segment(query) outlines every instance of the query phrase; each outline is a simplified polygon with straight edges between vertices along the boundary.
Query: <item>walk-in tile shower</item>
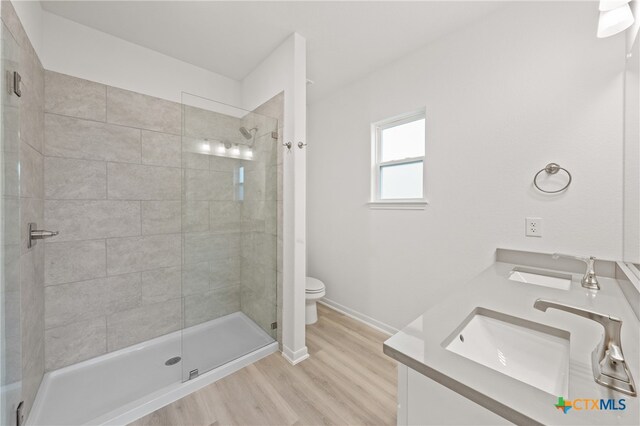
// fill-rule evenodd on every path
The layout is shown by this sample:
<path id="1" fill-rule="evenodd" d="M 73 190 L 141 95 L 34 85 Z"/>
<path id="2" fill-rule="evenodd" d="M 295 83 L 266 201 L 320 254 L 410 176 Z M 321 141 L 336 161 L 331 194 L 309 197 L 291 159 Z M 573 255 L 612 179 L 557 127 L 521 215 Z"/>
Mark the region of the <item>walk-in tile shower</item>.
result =
<path id="1" fill-rule="evenodd" d="M 277 348 L 278 308 L 277 284 L 281 278 L 282 162 L 278 152 L 282 132 L 283 96 L 278 95 L 252 112 L 185 93 L 181 104 L 42 69 L 27 68 L 23 98 L 3 89 L 2 102 L 2 402 L 3 424 L 13 422 L 19 400 L 28 392 L 29 424 L 71 424 L 127 422 Z M 3 26 L 2 75 L 23 69 L 18 52 L 26 37 L 17 39 Z M 21 109 L 24 102 L 41 115 L 41 143 L 33 148 L 28 130 L 20 141 Z M 38 222 L 38 228 L 59 231 L 58 235 L 21 250 L 28 222 Z M 36 284 L 42 307 L 31 304 L 37 295 L 27 294 L 30 304 L 20 304 L 21 293 L 30 288 L 21 283 L 21 273 Z M 41 78 L 31 78 L 30 70 Z"/>

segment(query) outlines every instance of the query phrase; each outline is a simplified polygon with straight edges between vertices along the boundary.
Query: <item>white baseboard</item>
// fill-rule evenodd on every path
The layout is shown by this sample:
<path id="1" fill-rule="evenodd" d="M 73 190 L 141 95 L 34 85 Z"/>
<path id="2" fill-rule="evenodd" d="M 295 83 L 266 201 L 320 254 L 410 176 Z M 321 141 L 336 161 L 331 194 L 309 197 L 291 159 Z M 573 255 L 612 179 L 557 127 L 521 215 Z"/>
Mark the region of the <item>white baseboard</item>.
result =
<path id="1" fill-rule="evenodd" d="M 292 351 L 289 347 L 283 346 L 282 355 L 290 364 L 295 365 L 309 358 L 309 354 L 306 346 L 296 351 Z"/>
<path id="2" fill-rule="evenodd" d="M 324 298 L 318 301 L 318 302 L 347 316 L 363 323 L 381 332 L 391 336 L 399 331 L 398 329 L 368 316 L 329 299 Z"/>

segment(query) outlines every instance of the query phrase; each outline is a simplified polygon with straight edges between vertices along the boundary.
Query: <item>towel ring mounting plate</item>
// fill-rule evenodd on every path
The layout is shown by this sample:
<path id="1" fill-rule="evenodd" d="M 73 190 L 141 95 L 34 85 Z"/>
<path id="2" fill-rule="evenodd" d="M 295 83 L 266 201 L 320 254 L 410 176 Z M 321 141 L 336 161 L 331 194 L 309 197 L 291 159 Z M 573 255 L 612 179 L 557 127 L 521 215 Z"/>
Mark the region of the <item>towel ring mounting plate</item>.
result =
<path id="1" fill-rule="evenodd" d="M 572 176 L 570 172 L 556 163 L 549 163 L 542 169 L 535 174 L 533 181 L 535 187 L 540 191 L 544 193 L 552 194 L 561 192 L 566 190 L 570 185 L 572 181 Z M 565 186 L 557 190 L 548 191 L 544 189 L 539 186 L 537 180 L 539 176 L 542 172 L 552 175 L 556 174 L 560 171 L 564 171 L 568 177 L 568 181 Z"/>

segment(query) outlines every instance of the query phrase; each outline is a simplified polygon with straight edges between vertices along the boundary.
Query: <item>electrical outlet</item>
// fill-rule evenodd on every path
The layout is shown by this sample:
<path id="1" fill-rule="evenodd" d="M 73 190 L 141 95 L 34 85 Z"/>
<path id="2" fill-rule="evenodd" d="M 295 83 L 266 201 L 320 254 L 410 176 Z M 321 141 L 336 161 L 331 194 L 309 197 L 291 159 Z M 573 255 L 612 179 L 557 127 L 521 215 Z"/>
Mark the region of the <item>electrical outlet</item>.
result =
<path id="1" fill-rule="evenodd" d="M 543 225 L 543 219 L 536 217 L 526 217 L 525 220 L 525 235 L 528 237 L 542 237 Z"/>

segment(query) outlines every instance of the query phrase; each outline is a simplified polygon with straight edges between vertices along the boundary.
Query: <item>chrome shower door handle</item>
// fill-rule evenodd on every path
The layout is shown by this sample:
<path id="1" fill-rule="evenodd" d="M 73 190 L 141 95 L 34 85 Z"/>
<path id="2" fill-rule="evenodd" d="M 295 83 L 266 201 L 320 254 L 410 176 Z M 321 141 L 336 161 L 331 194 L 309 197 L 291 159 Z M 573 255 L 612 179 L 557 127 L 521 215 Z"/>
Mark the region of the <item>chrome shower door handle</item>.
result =
<path id="1" fill-rule="evenodd" d="M 49 238 L 56 236 L 60 233 L 57 231 L 37 230 L 37 223 L 29 223 L 28 230 L 29 235 L 28 236 L 28 240 L 27 247 L 30 248 L 36 245 L 37 240 Z"/>

